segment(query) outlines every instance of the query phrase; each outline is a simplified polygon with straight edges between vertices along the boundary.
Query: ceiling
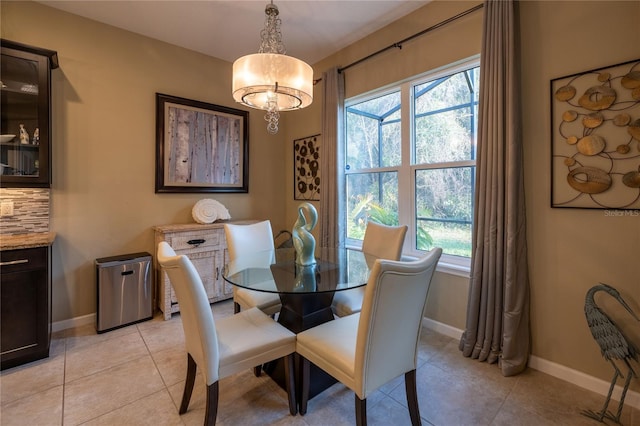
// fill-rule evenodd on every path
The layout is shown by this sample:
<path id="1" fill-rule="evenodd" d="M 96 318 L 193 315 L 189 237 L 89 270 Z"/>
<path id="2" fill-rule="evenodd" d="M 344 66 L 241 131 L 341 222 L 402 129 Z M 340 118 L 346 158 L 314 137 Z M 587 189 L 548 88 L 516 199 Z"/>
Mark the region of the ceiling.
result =
<path id="1" fill-rule="evenodd" d="M 260 32 L 264 26 L 265 16 L 264 10 L 269 1 L 238 0 L 160 1 L 153 0 L 107 1 L 94 0 L 50 1 L 43 0 L 39 3 L 179 46 L 232 62 L 240 56 L 257 52 L 260 44 Z M 278 0 L 274 2 L 280 11 L 281 27 L 286 53 L 313 64 L 426 4 L 431 0 Z"/>

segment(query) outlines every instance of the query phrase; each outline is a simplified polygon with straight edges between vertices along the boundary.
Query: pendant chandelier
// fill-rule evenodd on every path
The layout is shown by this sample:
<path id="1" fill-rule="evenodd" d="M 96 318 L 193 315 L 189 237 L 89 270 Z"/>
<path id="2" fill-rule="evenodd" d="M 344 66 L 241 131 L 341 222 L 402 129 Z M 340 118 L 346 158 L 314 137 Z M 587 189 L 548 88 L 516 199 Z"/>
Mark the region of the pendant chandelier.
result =
<path id="1" fill-rule="evenodd" d="M 233 65 L 232 94 L 236 101 L 250 107 L 266 111 L 267 131 L 272 134 L 278 133 L 278 126 L 279 112 L 303 108 L 311 104 L 313 99 L 313 69 L 303 61 L 287 55 L 284 46 L 280 29 L 281 22 L 278 9 L 272 2 L 265 7 L 265 27 L 261 32 L 261 41 L 259 53 L 244 56 L 236 60 Z"/>

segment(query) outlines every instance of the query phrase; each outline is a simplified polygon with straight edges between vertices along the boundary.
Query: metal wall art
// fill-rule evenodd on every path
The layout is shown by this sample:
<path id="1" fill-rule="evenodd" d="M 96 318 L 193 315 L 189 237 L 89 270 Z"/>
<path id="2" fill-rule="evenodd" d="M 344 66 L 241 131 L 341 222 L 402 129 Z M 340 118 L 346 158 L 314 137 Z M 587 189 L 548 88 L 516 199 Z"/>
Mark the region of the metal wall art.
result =
<path id="1" fill-rule="evenodd" d="M 609 209 L 640 209 L 640 59 L 629 62 L 551 80 L 552 179 L 551 202 L 552 207 L 563 207 Z"/>
<path id="2" fill-rule="evenodd" d="M 294 200 L 305 200 L 320 201 L 320 191 L 321 179 L 319 166 L 321 146 L 321 138 L 319 134 L 295 140 L 294 141 Z"/>
<path id="3" fill-rule="evenodd" d="M 248 112 L 240 110 L 157 93 L 156 98 L 156 193 L 173 192 L 248 192 Z"/>

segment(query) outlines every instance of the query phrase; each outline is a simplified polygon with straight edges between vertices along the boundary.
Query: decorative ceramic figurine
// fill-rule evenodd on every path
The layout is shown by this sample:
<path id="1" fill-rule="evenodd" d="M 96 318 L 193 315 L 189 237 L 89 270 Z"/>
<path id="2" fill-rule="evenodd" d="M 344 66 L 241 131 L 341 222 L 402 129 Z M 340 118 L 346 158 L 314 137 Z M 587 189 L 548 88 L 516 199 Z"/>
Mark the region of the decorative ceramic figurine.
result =
<path id="1" fill-rule="evenodd" d="M 35 145 L 39 145 L 39 128 L 36 128 L 34 131 L 32 142 Z"/>
<path id="2" fill-rule="evenodd" d="M 317 211 L 311 203 L 305 202 L 298 205 L 298 218 L 292 230 L 292 234 L 293 244 L 296 251 L 296 264 L 304 266 L 316 264 L 315 255 L 315 239 L 311 233 L 317 222 Z M 309 216 L 305 217 L 305 212 Z"/>
<path id="3" fill-rule="evenodd" d="M 19 126 L 20 128 L 19 132 L 20 142 L 22 144 L 28 144 L 30 143 L 29 139 L 29 135 L 25 128 L 24 129 L 24 124 L 20 124 Z"/>

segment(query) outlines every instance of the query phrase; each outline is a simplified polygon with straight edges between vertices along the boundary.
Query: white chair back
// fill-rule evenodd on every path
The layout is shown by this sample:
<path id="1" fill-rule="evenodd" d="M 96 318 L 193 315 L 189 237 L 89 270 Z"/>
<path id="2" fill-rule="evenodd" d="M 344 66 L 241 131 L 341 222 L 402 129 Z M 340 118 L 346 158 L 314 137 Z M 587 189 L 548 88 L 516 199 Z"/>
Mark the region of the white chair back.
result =
<path id="1" fill-rule="evenodd" d="M 376 259 L 400 260 L 407 228 L 407 225 L 399 226 L 389 226 L 369 221 L 366 228 L 362 246 L 362 251 L 364 254 L 367 265 L 371 268 Z M 341 317 L 347 316 L 360 311 L 364 292 L 364 287 L 336 292 L 331 306 L 335 315 Z"/>
<path id="2" fill-rule="evenodd" d="M 224 224 L 225 233 L 229 257 L 228 270 L 232 274 L 248 268 L 266 268 L 264 285 L 273 289 L 275 286 L 268 266 L 275 261 L 275 247 L 271 224 L 268 219 L 257 223 L 241 225 L 237 224 Z M 233 286 L 234 312 L 238 313 L 242 309 L 249 309 L 253 307 L 257 307 L 267 314 L 273 315 L 281 310 L 280 297 L 274 293 L 267 293 L 244 289 Z M 256 366 L 255 374 L 259 376 L 259 370 Z"/>
<path id="3" fill-rule="evenodd" d="M 391 226 L 380 224 L 375 222 L 369 221 L 365 230 L 365 234 L 363 240 L 362 251 L 366 253 L 382 259 L 399 260 L 401 256 L 402 250 L 407 229 L 407 225 L 397 226 Z"/>
<path id="4" fill-rule="evenodd" d="M 417 368 L 417 352 L 423 316 L 432 277 L 442 252 L 441 248 L 435 248 L 421 259 L 411 262 L 384 260 L 376 260 L 366 288 L 358 328 L 355 361 L 356 387 L 362 392 L 361 399 L 366 398 L 368 394 L 394 378 Z"/>
<path id="5" fill-rule="evenodd" d="M 259 222 L 245 225 L 233 224 L 224 224 L 225 234 L 230 260 L 235 260 L 241 254 L 248 254 L 275 250 L 274 241 L 271 224 L 269 220 Z"/>
<path id="6" fill-rule="evenodd" d="M 166 272 L 175 291 L 181 307 L 180 312 L 185 337 L 186 349 L 201 369 L 207 385 L 211 385 L 219 379 L 219 366 L 220 358 L 216 328 L 208 298 L 199 274 L 188 257 L 183 255 L 177 255 L 168 243 L 160 242 L 158 246 L 157 259 L 159 263 Z"/>
<path id="7" fill-rule="evenodd" d="M 273 280 L 273 276 L 269 270 L 271 265 L 275 263 L 276 257 L 275 249 L 273 250 L 268 250 L 259 252 L 244 254 L 236 259 L 230 258 L 227 265 L 228 269 L 228 274 L 232 275 L 250 268 L 259 269 L 265 269 L 265 280 L 269 279 Z"/>

